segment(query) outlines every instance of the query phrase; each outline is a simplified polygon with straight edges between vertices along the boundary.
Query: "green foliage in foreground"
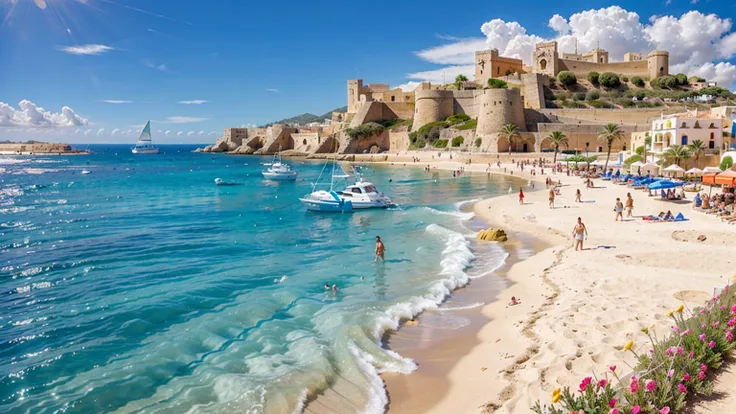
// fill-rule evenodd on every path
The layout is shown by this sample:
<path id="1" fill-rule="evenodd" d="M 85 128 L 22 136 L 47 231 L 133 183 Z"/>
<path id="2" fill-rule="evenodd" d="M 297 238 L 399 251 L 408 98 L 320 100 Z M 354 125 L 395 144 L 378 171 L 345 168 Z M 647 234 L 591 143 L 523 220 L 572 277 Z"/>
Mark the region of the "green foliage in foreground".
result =
<path id="1" fill-rule="evenodd" d="M 476 129 L 477 127 L 478 120 L 477 119 L 473 119 L 458 127 L 456 128 L 459 130 L 467 130 Z"/>
<path id="2" fill-rule="evenodd" d="M 448 143 L 448 140 L 438 140 L 433 144 L 434 148 L 446 148 Z"/>
<path id="3" fill-rule="evenodd" d="M 409 134 L 410 142 L 414 143 L 418 141 L 423 141 L 432 144 L 439 139 L 440 131 L 450 126 L 449 122 L 443 121 L 435 121 L 427 124 L 421 127 L 416 131 Z"/>
<path id="4" fill-rule="evenodd" d="M 594 380 L 592 376 L 583 378 L 577 389 L 572 390 L 568 387 L 555 389 L 551 396 L 552 406 L 536 404 L 533 410 L 539 414 L 565 414 L 581 410 L 586 413 L 611 413 L 614 409 L 621 413 L 677 413 L 685 411 L 687 400 L 699 399 L 712 394 L 714 375 L 721 366 L 724 359 L 732 353 L 736 344 L 733 331 L 736 327 L 736 285 L 725 286 L 721 294 L 714 297 L 703 307 L 690 310 L 681 305 L 667 314 L 672 320 L 672 331 L 668 334 L 658 335 L 650 328 L 641 328 L 649 343 L 640 346 L 631 341 L 622 346 L 623 350 L 633 353 L 638 361 L 630 378 L 615 365 L 601 369 L 604 373 Z"/>
<path id="5" fill-rule="evenodd" d="M 452 147 L 458 147 L 462 144 L 464 143 L 464 137 L 462 136 L 456 136 L 456 137 L 452 139 L 451 143 Z"/>
<path id="6" fill-rule="evenodd" d="M 725 156 L 721 162 L 719 166 L 722 172 L 723 171 L 724 171 L 731 168 L 732 167 L 734 162 L 732 157 L 730 156 Z"/>
<path id="7" fill-rule="evenodd" d="M 371 137 L 371 136 L 381 134 L 385 129 L 385 127 L 377 123 L 372 122 L 353 128 L 349 128 L 345 130 L 346 134 L 352 139 L 361 139 Z"/>
<path id="8" fill-rule="evenodd" d="M 558 78 L 559 82 L 566 86 L 570 86 L 575 84 L 577 83 L 577 79 L 574 73 L 567 71 L 561 71 L 557 76 L 557 80 Z"/>
<path id="9" fill-rule="evenodd" d="M 618 87 L 621 83 L 619 76 L 617 74 L 610 72 L 605 72 L 599 75 L 598 81 L 600 85 L 608 88 L 613 88 Z"/>

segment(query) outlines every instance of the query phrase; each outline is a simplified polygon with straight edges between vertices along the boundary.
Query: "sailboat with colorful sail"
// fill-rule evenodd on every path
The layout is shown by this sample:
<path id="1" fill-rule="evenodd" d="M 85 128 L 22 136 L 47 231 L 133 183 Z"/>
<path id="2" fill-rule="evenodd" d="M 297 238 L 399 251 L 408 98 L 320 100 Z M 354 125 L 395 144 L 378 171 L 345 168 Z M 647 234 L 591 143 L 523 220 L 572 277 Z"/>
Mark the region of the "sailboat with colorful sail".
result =
<path id="1" fill-rule="evenodd" d="M 140 135 L 136 143 L 136 146 L 132 149 L 132 153 L 137 154 L 158 154 L 159 150 L 158 147 L 154 146 L 152 142 L 150 127 L 150 121 L 147 122 Z"/>

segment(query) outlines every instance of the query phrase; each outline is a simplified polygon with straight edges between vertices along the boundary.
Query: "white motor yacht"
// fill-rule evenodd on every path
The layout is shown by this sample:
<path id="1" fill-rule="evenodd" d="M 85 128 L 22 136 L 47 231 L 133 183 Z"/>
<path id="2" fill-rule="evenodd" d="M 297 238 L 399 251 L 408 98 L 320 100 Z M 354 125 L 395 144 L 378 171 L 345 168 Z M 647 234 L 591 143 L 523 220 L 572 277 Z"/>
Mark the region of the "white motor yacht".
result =
<path id="1" fill-rule="evenodd" d="M 329 190 L 316 190 L 302 198 L 300 200 L 307 210 L 312 211 L 348 212 L 356 209 L 385 208 L 389 207 L 393 205 L 391 199 L 379 191 L 374 184 L 365 181 L 355 172 L 357 180 L 354 184 L 346 186 L 344 190 L 340 191 L 335 190 L 335 179 L 342 179 L 350 177 L 350 175 L 344 174 L 334 174 L 334 163 L 333 166 L 333 173 Z"/>
<path id="2" fill-rule="evenodd" d="M 269 167 L 266 171 L 262 172 L 263 177 L 269 180 L 280 181 L 292 181 L 296 180 L 298 174 L 296 171 L 292 171 L 289 165 L 282 162 L 280 151 L 274 155 L 274 158 L 271 164 L 265 164 L 269 166 Z"/>

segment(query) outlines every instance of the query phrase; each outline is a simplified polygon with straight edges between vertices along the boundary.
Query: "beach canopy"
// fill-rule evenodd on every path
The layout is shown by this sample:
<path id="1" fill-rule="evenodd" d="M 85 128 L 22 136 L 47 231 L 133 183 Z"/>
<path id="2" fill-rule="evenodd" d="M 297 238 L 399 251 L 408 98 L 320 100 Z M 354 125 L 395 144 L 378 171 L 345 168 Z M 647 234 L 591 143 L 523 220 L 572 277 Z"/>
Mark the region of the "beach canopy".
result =
<path id="1" fill-rule="evenodd" d="M 667 180 L 660 180 L 662 181 L 657 181 L 649 185 L 647 189 L 652 190 L 669 189 L 674 188 L 681 186 L 682 186 L 686 183 L 682 182 L 675 182 Z"/>
<path id="2" fill-rule="evenodd" d="M 634 169 L 643 166 L 641 165 L 645 165 L 640 161 L 637 161 L 631 164 L 630 163 L 630 168 Z"/>
<path id="3" fill-rule="evenodd" d="M 658 173 L 660 167 L 656 164 L 650 163 L 646 163 L 641 166 L 641 173 L 643 174 L 654 173 Z"/>
<path id="4" fill-rule="evenodd" d="M 691 175 L 702 175 L 704 171 L 697 168 L 693 168 L 691 169 L 686 171 L 686 174 Z"/>
<path id="5" fill-rule="evenodd" d="M 721 171 L 719 167 L 705 167 L 703 171 L 706 173 L 720 173 Z"/>
<path id="6" fill-rule="evenodd" d="M 664 169 L 664 171 L 669 172 L 685 172 L 685 170 L 683 168 L 676 164 L 673 164 Z"/>

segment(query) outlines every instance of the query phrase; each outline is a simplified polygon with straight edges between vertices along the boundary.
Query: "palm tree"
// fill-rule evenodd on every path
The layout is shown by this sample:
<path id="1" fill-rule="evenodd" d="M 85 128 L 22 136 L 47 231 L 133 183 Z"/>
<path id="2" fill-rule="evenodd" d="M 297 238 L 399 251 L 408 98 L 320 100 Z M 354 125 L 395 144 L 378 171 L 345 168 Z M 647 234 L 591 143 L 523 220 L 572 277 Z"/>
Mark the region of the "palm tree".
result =
<path id="1" fill-rule="evenodd" d="M 688 159 L 691 155 L 690 151 L 687 146 L 684 146 L 675 144 L 670 146 L 663 154 L 664 158 L 672 161 L 679 166 L 681 160 Z"/>
<path id="2" fill-rule="evenodd" d="M 521 134 L 518 128 L 515 124 L 506 124 L 502 129 L 499 135 L 507 140 L 509 144 L 509 154 L 511 154 L 512 145 L 514 140 L 518 138 L 521 138 Z"/>
<path id="3" fill-rule="evenodd" d="M 604 167 L 604 173 L 608 170 L 607 167 L 610 156 L 611 151 L 613 142 L 624 138 L 624 133 L 617 124 L 611 123 L 605 125 L 602 130 L 598 133 L 597 138 L 598 140 L 607 143 L 607 158 Z"/>
<path id="4" fill-rule="evenodd" d="M 687 147 L 690 152 L 695 158 L 695 167 L 697 167 L 700 155 L 704 153 L 706 149 L 706 146 L 703 141 L 696 139 L 691 142 Z"/>
<path id="5" fill-rule="evenodd" d="M 644 141 L 643 162 L 646 163 L 647 161 L 647 149 L 650 145 L 651 146 L 652 141 L 652 137 L 648 136 L 646 136 L 644 140 Z"/>
<path id="6" fill-rule="evenodd" d="M 568 142 L 569 144 L 568 138 L 563 132 L 559 131 L 553 131 L 547 138 L 552 144 L 554 148 L 554 157 L 553 164 L 556 164 L 556 159 L 560 146 L 568 147 Z"/>

